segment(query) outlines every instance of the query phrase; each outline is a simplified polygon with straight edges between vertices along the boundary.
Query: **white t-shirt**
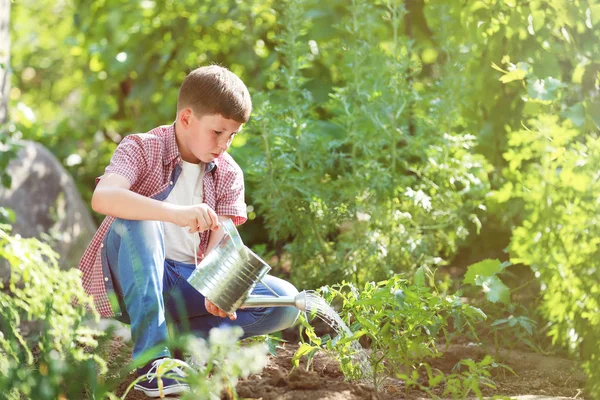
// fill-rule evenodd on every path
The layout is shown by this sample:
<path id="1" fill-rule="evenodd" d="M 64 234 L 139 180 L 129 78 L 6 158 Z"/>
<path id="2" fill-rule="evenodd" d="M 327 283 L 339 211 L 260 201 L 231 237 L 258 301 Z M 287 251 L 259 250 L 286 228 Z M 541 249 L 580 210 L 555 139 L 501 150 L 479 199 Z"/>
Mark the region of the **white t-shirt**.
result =
<path id="1" fill-rule="evenodd" d="M 205 167 L 205 163 L 194 164 L 182 160 L 182 170 L 176 182 L 174 187 L 165 201 L 172 204 L 185 205 L 199 204 L 203 202 L 203 178 Z M 194 252 L 198 250 L 199 240 L 198 233 L 189 234 L 188 229 L 169 222 L 163 222 L 164 230 L 165 258 L 176 261 L 192 264 L 194 264 Z"/>

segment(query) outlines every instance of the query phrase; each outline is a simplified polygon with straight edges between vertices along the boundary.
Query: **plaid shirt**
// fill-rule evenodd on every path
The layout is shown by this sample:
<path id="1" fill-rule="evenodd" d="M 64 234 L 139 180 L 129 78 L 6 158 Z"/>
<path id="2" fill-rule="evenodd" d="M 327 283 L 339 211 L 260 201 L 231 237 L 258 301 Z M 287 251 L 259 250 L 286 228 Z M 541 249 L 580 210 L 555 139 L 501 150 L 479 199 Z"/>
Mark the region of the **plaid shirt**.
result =
<path id="1" fill-rule="evenodd" d="M 110 164 L 105 170 L 105 174 L 115 173 L 126 177 L 131 184 L 130 190 L 145 196 L 164 201 L 181 173 L 182 165 L 181 156 L 176 145 L 175 124 L 167 126 L 160 126 L 144 134 L 136 134 L 125 137 L 118 146 L 113 155 Z M 225 153 L 207 165 L 203 180 L 203 201 L 219 215 L 232 216 L 235 224 L 239 225 L 246 221 L 246 206 L 244 200 L 244 184 L 242 170 L 229 154 Z M 109 301 L 109 296 L 114 297 L 114 292 L 111 275 L 107 262 L 105 242 L 108 232 L 115 217 L 107 216 L 100 226 L 82 257 L 78 268 L 82 271 L 82 283 L 86 292 L 93 296 L 96 308 L 102 317 L 121 316 L 118 304 Z M 200 234 L 199 256 L 203 257 L 209 241 L 210 231 L 205 231 Z M 96 184 L 101 179 L 97 177 Z"/>

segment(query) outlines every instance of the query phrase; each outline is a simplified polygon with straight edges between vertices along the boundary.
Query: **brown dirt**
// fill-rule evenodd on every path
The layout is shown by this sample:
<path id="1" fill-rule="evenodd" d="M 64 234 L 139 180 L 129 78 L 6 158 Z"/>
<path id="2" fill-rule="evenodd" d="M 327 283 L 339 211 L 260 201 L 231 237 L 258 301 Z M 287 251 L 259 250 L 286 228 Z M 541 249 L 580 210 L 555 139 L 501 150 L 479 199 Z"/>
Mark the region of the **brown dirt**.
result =
<path id="1" fill-rule="evenodd" d="M 302 362 L 300 368 L 293 369 L 291 359 L 298 345 L 287 345 L 279 347 L 276 357 L 270 357 L 267 365 L 262 372 L 240 381 L 237 388 L 240 398 L 268 400 L 300 400 L 304 399 L 317 400 L 423 399 L 430 397 L 422 392 L 414 390 L 406 392 L 401 380 L 389 379 L 378 393 L 366 384 L 345 381 L 337 362 L 330 354 L 318 353 L 314 358 L 312 367 L 308 372 Z M 582 399 L 585 376 L 572 361 L 557 357 L 546 356 L 530 352 L 513 350 L 512 352 L 501 352 L 499 361 L 514 369 L 516 376 L 508 372 L 497 374 L 493 378 L 499 389 L 483 391 L 486 396 L 501 395 L 509 396 L 524 395 L 541 395 Z M 465 345 L 451 345 L 441 358 L 429 361 L 431 366 L 449 374 L 458 361 L 465 358 L 480 360 L 487 354 L 481 347 Z M 123 353 L 128 354 L 132 347 L 116 337 L 107 350 L 106 356 L 109 360 L 111 372 L 120 369 L 130 360 L 129 356 L 123 363 Z M 131 381 L 136 377 L 132 373 L 122 378 L 116 393 L 121 396 Z M 128 400 L 147 399 L 141 392 L 131 391 L 127 397 Z M 118 378 L 118 372 L 113 372 L 112 378 Z"/>

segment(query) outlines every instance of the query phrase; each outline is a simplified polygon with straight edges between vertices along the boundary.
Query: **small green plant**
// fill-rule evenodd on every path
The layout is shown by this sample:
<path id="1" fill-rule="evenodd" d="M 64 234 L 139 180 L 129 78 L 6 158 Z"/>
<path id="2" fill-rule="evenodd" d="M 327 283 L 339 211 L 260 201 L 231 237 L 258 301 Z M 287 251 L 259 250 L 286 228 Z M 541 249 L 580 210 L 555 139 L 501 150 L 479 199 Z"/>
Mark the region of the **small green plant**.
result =
<path id="1" fill-rule="evenodd" d="M 235 389 L 239 378 L 244 378 L 253 373 L 260 373 L 267 362 L 267 347 L 264 342 L 243 346 L 239 340 L 244 333 L 241 327 L 229 327 L 227 328 L 212 328 L 207 339 L 192 337 L 192 336 L 180 339 L 189 353 L 188 364 L 175 360 L 161 364 L 156 373 L 160 383 L 162 377 L 171 377 L 170 370 L 175 367 L 182 368 L 187 375 L 185 380 L 190 386 L 190 392 L 181 399 L 220 399 L 223 392 L 227 392 L 230 398 L 238 399 L 237 393 Z M 141 376 L 131 383 L 121 399 L 124 400 L 135 384 L 147 377 Z"/>
<path id="2" fill-rule="evenodd" d="M 476 362 L 471 359 L 466 359 L 459 361 L 453 369 L 455 372 L 445 377 L 445 388 L 443 394 L 445 396 L 449 395 L 454 399 L 466 399 L 469 395 L 474 394 L 479 398 L 483 397 L 481 385 L 495 390 L 496 386 L 491 376 L 491 370 L 494 368 L 503 368 L 513 373 L 515 372 L 509 367 L 503 364 L 496 363 L 491 356 L 486 355 L 483 360 Z"/>
<path id="3" fill-rule="evenodd" d="M 527 315 L 528 311 L 523 306 L 511 304 L 505 308 L 504 312 L 508 313 L 508 317 L 495 319 L 490 325 L 491 331 L 493 335 L 495 352 L 496 357 L 500 357 L 500 348 L 512 350 L 516 344 L 521 343 L 526 345 L 531 349 L 539 353 L 544 353 L 536 342 L 536 338 L 533 331 L 538 323 Z M 517 313 L 523 313 L 520 315 Z"/>
<path id="4" fill-rule="evenodd" d="M 449 396 L 453 399 L 465 399 L 474 394 L 479 398 L 483 398 L 482 387 L 483 386 L 496 390 L 496 385 L 492 378 L 492 370 L 498 368 L 502 368 L 514 374 L 514 371 L 506 365 L 495 362 L 491 356 L 487 355 L 482 360 L 477 362 L 469 358 L 461 360 L 455 365 L 451 374 L 446 375 L 441 371 L 433 368 L 427 363 L 423 363 L 410 374 L 398 374 L 398 378 L 404 380 L 406 388 L 408 389 L 413 387 L 425 392 L 434 399 L 445 398 Z M 500 396 L 494 396 L 493 399 L 506 399 L 506 397 Z M 422 378 L 420 372 L 425 369 L 425 379 Z M 441 396 L 435 393 L 441 393 Z"/>
<path id="5" fill-rule="evenodd" d="M 307 313 L 301 313 L 298 320 L 300 324 L 299 326 L 300 332 L 301 343 L 298 349 L 292 357 L 292 364 L 295 369 L 300 366 L 300 360 L 305 356 L 307 361 L 306 370 L 310 369 L 315 354 L 321 350 L 329 348 L 326 346 L 330 341 L 330 336 L 319 337 L 315 332 L 314 328 L 309 324 Z M 308 341 L 305 341 L 304 336 L 308 337 Z M 314 314 L 311 316 L 314 318 Z"/>
<path id="6" fill-rule="evenodd" d="M 226 390 L 234 400 L 238 398 L 235 388 L 239 378 L 244 378 L 253 373 L 261 373 L 267 362 L 267 347 L 263 344 L 258 343 L 247 346 L 242 346 L 239 341 L 244 332 L 239 326 L 229 328 L 214 328 L 210 331 L 208 340 L 192 338 L 188 347 L 192 355 L 191 364 L 196 367 L 195 371 L 190 375 L 189 380 L 191 391 L 185 399 L 195 399 L 202 398 L 219 399 L 222 392 Z"/>
<path id="7" fill-rule="evenodd" d="M 541 352 L 534 336 L 534 328 L 537 322 L 528 316 L 528 310 L 521 305 L 514 304 L 511 300 L 512 290 L 502 281 L 501 276 L 506 273 L 506 268 L 512 264 L 508 262 L 502 263 L 498 260 L 491 260 L 487 259 L 469 266 L 463 280 L 463 284 L 480 288 L 485 298 L 486 302 L 483 306 L 489 316 L 497 316 L 489 326 L 492 337 L 496 357 L 500 357 L 500 349 L 507 349 L 511 350 L 519 343 L 525 344 L 535 351 Z"/>
<path id="8" fill-rule="evenodd" d="M 459 296 L 440 295 L 432 288 L 419 283 L 411 284 L 397 274 L 391 279 L 376 283 L 367 283 L 360 292 L 353 284 L 346 282 L 328 287 L 321 288 L 321 293 L 328 302 L 341 302 L 341 317 L 350 326 L 351 336 L 336 340 L 315 340 L 310 334 L 311 344 L 302 344 L 296 356 L 305 355 L 311 358 L 318 347 L 332 348 L 339 357 L 342 371 L 348 378 L 369 377 L 372 381 L 375 388 L 379 388 L 386 378 L 411 370 L 425 358 L 438 356 L 438 342 L 441 337 L 448 345 L 456 333 L 468 330 L 474 334 L 474 323 L 487 317 L 482 311 L 472 306 L 463 303 Z M 361 355 L 354 341 L 361 337 L 369 349 Z M 366 366 L 360 364 L 362 358 L 366 361 Z"/>
<path id="9" fill-rule="evenodd" d="M 272 355 L 272 356 L 276 356 L 276 352 L 279 344 L 287 342 L 277 335 L 281 334 L 279 333 L 265 335 L 253 336 L 249 338 L 244 339 L 242 342 L 243 345 L 247 345 L 260 344 L 266 346 L 268 353 Z"/>

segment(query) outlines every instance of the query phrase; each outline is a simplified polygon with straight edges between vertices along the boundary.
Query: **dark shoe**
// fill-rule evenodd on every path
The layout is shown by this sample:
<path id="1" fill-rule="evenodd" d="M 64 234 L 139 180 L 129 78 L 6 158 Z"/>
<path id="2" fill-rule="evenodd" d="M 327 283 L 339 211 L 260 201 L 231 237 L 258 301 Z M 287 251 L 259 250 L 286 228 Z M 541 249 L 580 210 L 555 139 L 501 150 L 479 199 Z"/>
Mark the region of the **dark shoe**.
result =
<path id="1" fill-rule="evenodd" d="M 176 362 L 180 365 L 186 364 L 181 361 L 168 358 L 163 358 L 152 361 L 142 368 L 138 369 L 138 376 L 145 376 L 145 378 L 133 386 L 135 390 L 143 391 L 149 397 L 158 397 L 189 392 L 189 385 L 184 380 L 187 375 L 178 365 L 165 371 L 160 370 L 162 373 L 160 378 L 156 375 L 160 366 L 167 361 Z M 160 388 L 159 381 L 162 381 L 162 391 Z"/>

